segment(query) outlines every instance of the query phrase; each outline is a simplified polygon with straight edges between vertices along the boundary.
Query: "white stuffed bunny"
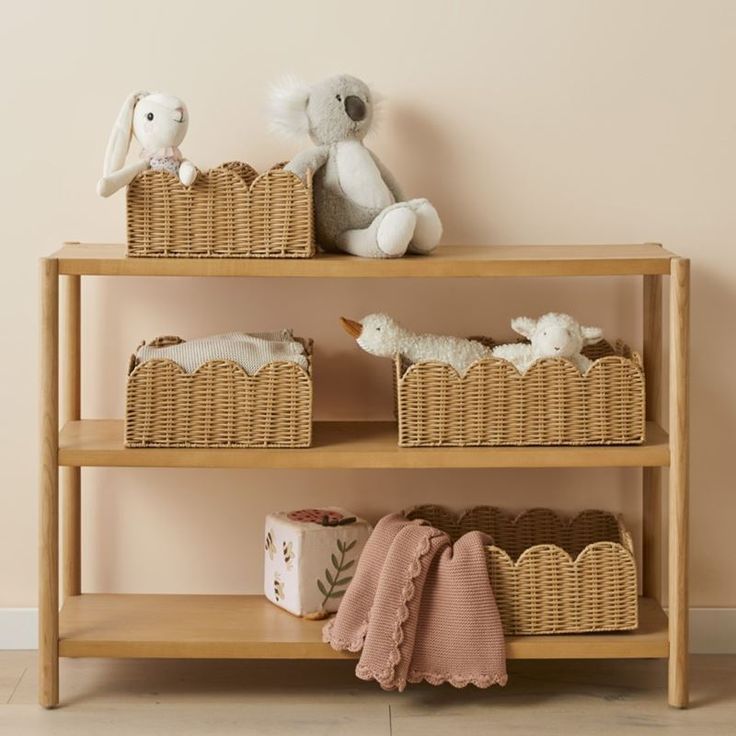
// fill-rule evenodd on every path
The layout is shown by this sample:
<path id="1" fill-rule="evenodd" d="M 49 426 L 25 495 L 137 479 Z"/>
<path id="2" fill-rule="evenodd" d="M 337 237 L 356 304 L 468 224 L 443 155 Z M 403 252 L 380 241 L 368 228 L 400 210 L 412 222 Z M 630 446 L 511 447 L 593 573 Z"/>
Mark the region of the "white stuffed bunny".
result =
<path id="1" fill-rule="evenodd" d="M 528 339 L 531 343 L 513 343 L 496 346 L 492 351 L 494 356 L 511 362 L 521 374 L 526 372 L 535 361 L 545 358 L 564 358 L 570 361 L 584 374 L 593 362 L 581 353 L 583 346 L 599 342 L 602 338 L 602 330 L 597 327 L 586 327 L 579 324 L 568 314 L 548 313 L 536 320 L 526 317 L 519 317 L 512 320 L 511 327 L 519 334 Z"/>
<path id="2" fill-rule="evenodd" d="M 197 176 L 197 169 L 191 162 L 183 158 L 178 148 L 188 129 L 188 114 L 185 104 L 177 97 L 159 93 L 150 94 L 140 91 L 129 95 L 122 107 L 111 133 L 106 150 L 102 178 L 98 181 L 97 190 L 100 196 L 107 197 L 127 185 L 139 174 L 149 168 L 159 171 L 167 171 L 177 176 L 183 185 L 190 186 Z M 141 145 L 141 161 L 124 166 L 133 135 Z"/>

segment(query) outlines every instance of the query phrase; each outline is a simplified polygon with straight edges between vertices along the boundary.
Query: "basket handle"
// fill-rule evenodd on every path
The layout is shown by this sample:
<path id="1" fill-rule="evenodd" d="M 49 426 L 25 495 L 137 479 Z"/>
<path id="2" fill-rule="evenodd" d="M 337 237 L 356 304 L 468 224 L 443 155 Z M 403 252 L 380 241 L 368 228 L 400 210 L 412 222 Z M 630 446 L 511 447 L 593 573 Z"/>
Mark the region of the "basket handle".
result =
<path id="1" fill-rule="evenodd" d="M 176 336 L 159 336 L 153 340 L 150 344 L 151 347 L 159 348 L 172 346 L 175 345 L 180 344 L 186 341 L 180 337 Z"/>
<path id="2" fill-rule="evenodd" d="M 177 336 L 159 336 L 150 343 L 150 346 L 158 348 L 184 343 L 186 341 Z M 145 346 L 146 344 L 145 340 L 139 344 L 134 353 L 130 357 L 128 369 L 128 374 L 129 376 L 139 363 L 137 356 L 137 354 L 141 347 Z"/>

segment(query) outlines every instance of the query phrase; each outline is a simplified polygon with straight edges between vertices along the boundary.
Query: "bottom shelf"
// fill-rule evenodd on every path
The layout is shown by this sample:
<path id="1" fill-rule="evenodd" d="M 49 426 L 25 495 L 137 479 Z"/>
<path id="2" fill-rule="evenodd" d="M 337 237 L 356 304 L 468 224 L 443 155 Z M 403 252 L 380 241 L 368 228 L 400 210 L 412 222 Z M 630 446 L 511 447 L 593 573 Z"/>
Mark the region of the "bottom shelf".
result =
<path id="1" fill-rule="evenodd" d="M 321 641 L 322 622 L 302 620 L 276 607 L 261 596 L 84 594 L 67 599 L 60 613 L 59 655 L 68 657 L 143 658 L 245 658 L 268 659 L 342 659 L 357 656 L 335 651 Z M 639 629 L 635 632 L 565 635 L 513 636 L 507 638 L 507 658 L 514 659 L 613 658 L 661 658 L 669 655 L 667 618 L 659 604 L 649 598 L 639 600 Z"/>

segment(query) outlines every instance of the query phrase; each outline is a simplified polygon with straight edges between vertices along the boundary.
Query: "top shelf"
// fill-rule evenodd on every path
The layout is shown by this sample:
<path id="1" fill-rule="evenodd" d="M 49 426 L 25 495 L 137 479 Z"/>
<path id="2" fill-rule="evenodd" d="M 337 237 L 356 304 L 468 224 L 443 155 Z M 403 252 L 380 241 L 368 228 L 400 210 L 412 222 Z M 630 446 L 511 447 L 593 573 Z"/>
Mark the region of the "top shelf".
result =
<path id="1" fill-rule="evenodd" d="M 257 277 L 366 278 L 437 278 L 567 276 L 665 275 L 670 273 L 670 259 L 678 257 L 657 244 L 621 245 L 537 245 L 441 246 L 430 256 L 410 256 L 398 259 L 366 259 L 340 254 L 318 254 L 314 259 L 128 258 L 125 245 L 86 244 L 74 242 L 66 244 L 51 257 L 58 260 L 59 274 L 70 275 L 126 276 L 208 276 Z"/>

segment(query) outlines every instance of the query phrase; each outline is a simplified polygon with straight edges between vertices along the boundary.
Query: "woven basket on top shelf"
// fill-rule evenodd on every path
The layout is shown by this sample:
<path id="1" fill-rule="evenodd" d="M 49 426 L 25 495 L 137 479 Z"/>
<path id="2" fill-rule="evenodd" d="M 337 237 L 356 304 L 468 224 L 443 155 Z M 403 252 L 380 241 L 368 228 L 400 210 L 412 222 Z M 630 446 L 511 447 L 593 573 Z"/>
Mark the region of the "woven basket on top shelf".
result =
<path id="1" fill-rule="evenodd" d="M 308 363 L 307 370 L 292 362 L 282 361 L 268 363 L 251 376 L 237 363 L 226 360 L 209 361 L 192 373 L 187 373 L 174 361 L 167 359 L 154 359 L 139 363 L 134 355 L 131 359 L 127 383 L 125 430 L 125 445 L 129 447 L 254 448 L 287 448 L 308 447 L 311 443 L 312 421 L 312 341 L 298 338 L 305 347 Z M 182 342 L 181 337 L 159 338 L 150 344 L 159 347 Z"/>
<path id="2" fill-rule="evenodd" d="M 148 170 L 137 176 L 127 189 L 127 211 L 128 255 L 138 257 L 304 258 L 313 256 L 315 251 L 311 175 L 303 183 L 295 174 L 281 170 L 281 164 L 260 175 L 250 165 L 231 161 L 207 172 L 200 172 L 191 187 L 185 187 L 177 177 L 167 172 Z"/>
<path id="3" fill-rule="evenodd" d="M 410 364 L 400 356 L 396 357 L 394 374 L 400 446 L 481 446 L 637 444 L 643 442 L 645 430 L 645 405 L 644 374 L 640 356 L 619 341 L 614 348 L 606 341 L 584 348 L 583 352 L 595 362 L 583 376 L 572 363 L 563 359 L 546 359 L 538 361 L 523 375 L 510 363 L 495 357 L 476 361 L 462 377 L 450 365 L 434 362 Z M 490 338 L 482 338 L 485 343 L 492 344 Z"/>
<path id="4" fill-rule="evenodd" d="M 469 530 L 480 530 L 490 535 L 495 542 L 485 548 L 490 581 L 506 635 L 543 634 L 630 630 L 638 627 L 638 599 L 636 567 L 631 537 L 619 517 L 604 511 L 585 511 L 568 520 L 548 509 L 534 509 L 515 516 L 489 506 L 476 507 L 459 516 L 438 505 L 416 506 L 404 513 L 410 519 L 422 518 L 450 535 L 454 541 Z"/>

